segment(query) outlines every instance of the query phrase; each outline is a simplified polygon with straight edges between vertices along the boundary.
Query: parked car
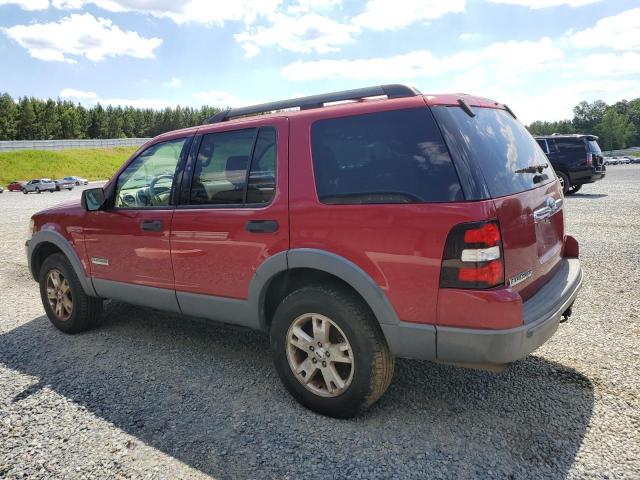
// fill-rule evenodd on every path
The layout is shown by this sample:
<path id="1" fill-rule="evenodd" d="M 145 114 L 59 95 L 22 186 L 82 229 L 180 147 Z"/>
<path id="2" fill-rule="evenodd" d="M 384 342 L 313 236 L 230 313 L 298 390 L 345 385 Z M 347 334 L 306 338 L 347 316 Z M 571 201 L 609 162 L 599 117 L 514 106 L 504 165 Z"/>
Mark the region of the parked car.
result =
<path id="1" fill-rule="evenodd" d="M 71 182 L 78 186 L 84 185 L 88 185 L 88 180 L 80 177 L 72 176 L 67 176 L 69 177 L 65 177 L 62 179 L 66 182 Z"/>
<path id="2" fill-rule="evenodd" d="M 232 323 L 268 332 L 275 368 L 288 391 L 305 406 L 326 415 L 349 418 L 365 409 L 383 395 L 391 380 L 396 356 L 491 369 L 523 358 L 553 336 L 562 317 L 568 317 L 582 281 L 577 240 L 564 231 L 563 193 L 547 157 L 507 106 L 469 95 L 425 95 L 403 85 L 386 85 L 222 111 L 204 125 L 159 135 L 134 154 L 104 187 L 84 190 L 80 204 L 57 206 L 33 215 L 26 253 L 33 278 L 39 282 L 44 309 L 54 326 L 66 333 L 78 333 L 96 325 L 104 299 L 110 298 L 163 310 Z"/>
<path id="3" fill-rule="evenodd" d="M 597 142 L 598 137 L 593 135 L 574 134 L 568 135 L 553 134 L 549 136 L 536 136 L 536 140 L 549 159 L 562 185 L 564 194 L 572 194 L 578 192 L 584 184 L 592 183 L 604 178 L 606 174 L 606 168 L 603 155 Z"/>
<path id="4" fill-rule="evenodd" d="M 62 189 L 71 190 L 74 188 L 75 184 L 73 181 L 69 180 L 68 181 L 66 176 L 65 179 L 57 180 L 54 181 L 56 186 L 56 191 L 61 191 Z"/>
<path id="5" fill-rule="evenodd" d="M 22 191 L 25 184 L 26 183 L 22 182 L 15 181 L 13 182 L 12 182 L 7 185 L 7 189 L 10 191 Z"/>
<path id="6" fill-rule="evenodd" d="M 23 187 L 22 191 L 25 195 L 31 192 L 40 193 L 44 191 L 55 192 L 56 188 L 55 182 L 49 179 L 43 178 L 45 179 L 34 179 L 26 183 Z"/>

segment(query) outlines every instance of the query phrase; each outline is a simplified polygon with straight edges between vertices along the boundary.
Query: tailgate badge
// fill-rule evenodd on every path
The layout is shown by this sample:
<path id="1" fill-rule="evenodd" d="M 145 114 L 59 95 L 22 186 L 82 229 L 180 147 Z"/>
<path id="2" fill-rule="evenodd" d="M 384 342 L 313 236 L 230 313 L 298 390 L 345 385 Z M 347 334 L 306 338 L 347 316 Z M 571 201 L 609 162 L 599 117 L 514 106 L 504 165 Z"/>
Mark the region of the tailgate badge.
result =
<path id="1" fill-rule="evenodd" d="M 508 287 L 512 287 L 524 281 L 530 277 L 532 276 L 532 270 L 528 270 L 520 273 L 516 275 L 508 280 Z"/>

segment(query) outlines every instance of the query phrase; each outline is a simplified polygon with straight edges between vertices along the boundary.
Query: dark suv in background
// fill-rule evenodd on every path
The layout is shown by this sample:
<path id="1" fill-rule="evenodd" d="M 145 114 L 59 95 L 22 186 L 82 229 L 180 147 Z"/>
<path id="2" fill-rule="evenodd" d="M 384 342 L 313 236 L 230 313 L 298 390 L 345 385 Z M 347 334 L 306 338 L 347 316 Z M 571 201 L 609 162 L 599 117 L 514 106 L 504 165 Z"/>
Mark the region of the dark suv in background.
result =
<path id="1" fill-rule="evenodd" d="M 579 134 L 570 134 L 564 135 L 554 134 L 549 136 L 535 136 L 536 140 L 549 159 L 562 185 L 564 194 L 572 194 L 578 192 L 584 184 L 591 183 L 603 179 L 606 173 L 606 168 L 604 164 L 604 158 L 597 142 L 598 137 L 593 135 Z"/>

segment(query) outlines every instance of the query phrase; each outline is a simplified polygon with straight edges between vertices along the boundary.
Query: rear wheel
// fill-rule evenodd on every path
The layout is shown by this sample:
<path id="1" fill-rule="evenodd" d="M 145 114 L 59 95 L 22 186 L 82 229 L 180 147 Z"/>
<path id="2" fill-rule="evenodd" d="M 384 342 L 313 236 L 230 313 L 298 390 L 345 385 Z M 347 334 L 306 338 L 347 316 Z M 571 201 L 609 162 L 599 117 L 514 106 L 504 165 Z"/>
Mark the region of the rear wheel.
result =
<path id="1" fill-rule="evenodd" d="M 582 187 L 582 185 L 574 185 L 572 186 L 571 186 L 568 192 L 569 195 L 577 193 Z"/>
<path id="2" fill-rule="evenodd" d="M 375 402 L 387 389 L 393 373 L 394 361 L 375 319 L 369 309 L 352 293 L 339 287 L 326 285 L 315 285 L 302 288 L 288 295 L 276 310 L 271 328 L 271 347 L 276 369 L 284 385 L 296 400 L 308 408 L 324 415 L 341 418 L 349 418 L 363 411 Z"/>
<path id="3" fill-rule="evenodd" d="M 567 175 L 562 172 L 556 172 L 559 181 L 564 194 L 566 195 L 571 187 L 571 184 L 569 179 Z"/>
<path id="4" fill-rule="evenodd" d="M 36 188 L 36 192 L 37 194 L 41 194 L 41 190 L 38 188 Z"/>
<path id="5" fill-rule="evenodd" d="M 64 255 L 60 254 L 54 254 L 46 258 L 40 270 L 39 278 L 41 298 L 43 305 L 49 319 L 54 326 L 65 333 L 78 333 L 86 330 L 94 326 L 100 317 L 102 310 L 102 300 L 97 298 L 86 295 L 73 269 Z"/>

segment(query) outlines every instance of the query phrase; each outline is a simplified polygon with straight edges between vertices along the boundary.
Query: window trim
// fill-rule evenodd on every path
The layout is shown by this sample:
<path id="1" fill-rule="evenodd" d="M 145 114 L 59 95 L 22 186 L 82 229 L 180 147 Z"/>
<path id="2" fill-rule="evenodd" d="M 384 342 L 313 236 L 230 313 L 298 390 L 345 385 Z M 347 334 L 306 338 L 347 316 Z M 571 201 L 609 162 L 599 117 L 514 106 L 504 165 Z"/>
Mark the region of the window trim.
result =
<path id="1" fill-rule="evenodd" d="M 186 161 L 179 194 L 175 208 L 180 210 L 197 209 L 261 209 L 266 208 L 272 205 L 277 195 L 278 181 L 278 145 L 279 135 L 278 128 L 274 125 L 262 125 L 242 127 L 234 129 L 228 129 L 197 134 L 189 152 Z M 245 173 L 245 184 L 243 194 L 243 203 L 227 204 L 191 204 L 191 190 L 195 173 L 195 168 L 199 151 L 203 140 L 205 136 L 251 129 L 255 129 L 256 132 L 253 139 L 250 155 Z M 275 133 L 275 142 L 276 158 L 274 172 L 274 193 L 271 199 L 268 203 L 246 203 L 250 170 L 252 163 L 259 134 L 262 129 L 272 129 Z"/>
<path id="2" fill-rule="evenodd" d="M 190 136 L 178 137 L 163 141 L 159 141 L 152 144 L 140 152 L 131 159 L 113 182 L 113 197 L 107 210 L 110 211 L 132 211 L 171 210 L 175 208 L 176 204 L 176 189 L 183 170 L 187 152 L 189 152 L 194 136 Z M 168 205 L 140 207 L 116 207 L 115 202 L 118 190 L 118 182 L 121 175 L 125 173 L 131 164 L 135 162 L 138 158 L 151 148 L 164 143 L 172 142 L 179 140 L 185 140 L 180 153 L 174 174 Z"/>

